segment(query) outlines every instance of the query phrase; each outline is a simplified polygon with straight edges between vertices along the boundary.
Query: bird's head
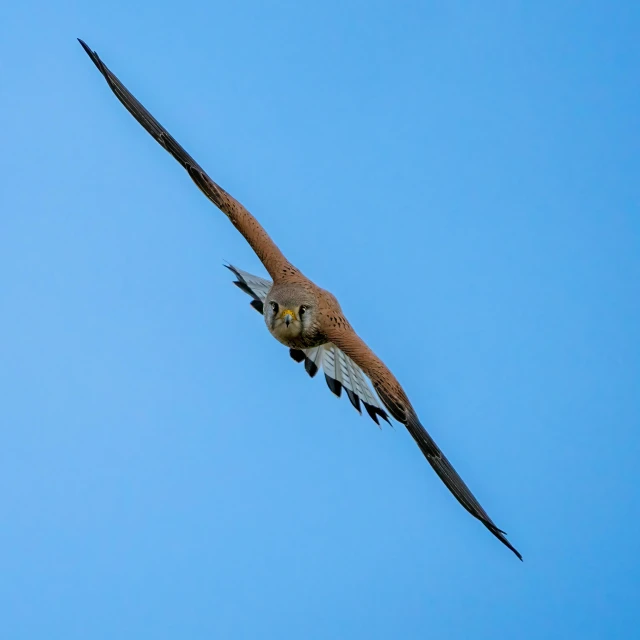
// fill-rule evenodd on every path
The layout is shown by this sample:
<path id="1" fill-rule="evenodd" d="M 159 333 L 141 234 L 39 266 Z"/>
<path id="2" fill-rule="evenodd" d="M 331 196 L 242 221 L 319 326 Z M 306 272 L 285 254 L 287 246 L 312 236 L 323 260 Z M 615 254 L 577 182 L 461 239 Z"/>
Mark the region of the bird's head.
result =
<path id="1" fill-rule="evenodd" d="M 316 304 L 315 297 L 304 287 L 296 285 L 274 286 L 269 293 L 264 305 L 264 316 L 267 326 L 274 337 L 287 346 L 299 346 L 299 341 L 309 337 L 315 330 L 315 319 Z"/>

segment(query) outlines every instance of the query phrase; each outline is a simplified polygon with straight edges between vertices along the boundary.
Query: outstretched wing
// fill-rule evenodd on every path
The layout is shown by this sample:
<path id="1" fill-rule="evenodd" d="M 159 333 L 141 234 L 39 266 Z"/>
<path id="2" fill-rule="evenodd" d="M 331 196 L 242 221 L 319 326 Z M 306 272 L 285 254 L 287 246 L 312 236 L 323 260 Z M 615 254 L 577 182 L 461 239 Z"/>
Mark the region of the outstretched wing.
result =
<path id="1" fill-rule="evenodd" d="M 302 350 L 290 349 L 290 356 L 298 362 L 305 362 L 305 370 L 313 378 L 321 367 L 324 371 L 326 381 L 329 388 L 336 396 L 340 397 L 343 387 L 354 408 L 361 414 L 361 401 L 367 413 L 375 423 L 379 425 L 378 416 L 389 422 L 388 416 L 378 396 L 371 388 L 364 373 L 359 366 L 333 343 L 329 342 L 321 346 Z"/>
<path id="2" fill-rule="evenodd" d="M 343 352 L 330 342 L 321 346 L 302 350 L 290 349 L 290 355 L 297 362 L 304 362 L 305 369 L 310 376 L 314 377 L 320 369 L 324 370 L 326 382 L 329 388 L 336 396 L 340 398 L 343 388 L 351 403 L 358 412 L 362 414 L 361 403 L 368 414 L 379 426 L 378 416 L 389 422 L 388 417 L 377 394 L 373 391 L 361 369 Z M 263 314 L 263 303 L 273 283 L 269 281 L 241 270 L 231 265 L 226 265 L 238 279 L 233 283 L 252 298 L 250 305 Z"/>
<path id="3" fill-rule="evenodd" d="M 173 156 L 187 171 L 192 180 L 205 195 L 210 200 L 224 213 L 245 238 L 274 279 L 285 269 L 289 274 L 297 271 L 287 260 L 260 224 L 246 208 L 211 179 L 201 167 L 169 133 L 126 88 L 106 66 L 95 52 L 79 39 L 81 45 L 104 77 L 112 91 L 123 105 L 159 144 Z"/>
<path id="4" fill-rule="evenodd" d="M 374 388 L 391 415 L 405 426 L 436 473 L 459 502 L 469 513 L 482 522 L 487 529 L 505 545 L 522 561 L 522 556 L 507 539 L 505 533 L 497 527 L 432 438 L 420 422 L 416 413 L 402 388 L 393 375 L 384 364 L 351 328 L 327 327 L 327 335 L 335 345 L 353 360 L 373 383 Z"/>
<path id="5" fill-rule="evenodd" d="M 238 279 L 233 282 L 240 289 L 252 297 L 251 306 L 257 310 L 261 314 L 263 314 L 263 303 L 269 292 L 273 284 L 271 281 L 253 275 L 239 269 L 231 265 L 225 265 Z"/>

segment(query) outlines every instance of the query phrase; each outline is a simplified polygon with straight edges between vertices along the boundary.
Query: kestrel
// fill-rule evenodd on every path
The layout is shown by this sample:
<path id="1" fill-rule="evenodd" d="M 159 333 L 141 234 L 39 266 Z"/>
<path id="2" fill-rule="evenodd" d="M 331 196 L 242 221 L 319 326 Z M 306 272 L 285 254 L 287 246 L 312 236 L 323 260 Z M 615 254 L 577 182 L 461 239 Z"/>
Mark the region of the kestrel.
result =
<path id="1" fill-rule="evenodd" d="M 389 422 L 389 415 L 405 426 L 432 467 L 461 505 L 521 560 L 522 556 L 506 538 L 506 534 L 495 525 L 423 426 L 402 387 L 391 372 L 354 330 L 346 318 L 336 298 L 329 292 L 317 286 L 289 262 L 254 216 L 239 202 L 213 181 L 199 165 L 152 115 L 141 104 L 83 41 L 78 40 L 119 100 L 153 138 L 183 166 L 197 186 L 229 219 L 255 252 L 272 279 L 267 280 L 228 265 L 237 279 L 234 283 L 252 298 L 251 304 L 263 317 L 268 330 L 274 338 L 289 348 L 290 355 L 297 362 L 304 363 L 305 370 L 312 377 L 322 368 L 328 387 L 338 397 L 343 389 L 356 410 L 360 412 L 362 404 L 368 415 L 379 425 L 379 418 Z"/>

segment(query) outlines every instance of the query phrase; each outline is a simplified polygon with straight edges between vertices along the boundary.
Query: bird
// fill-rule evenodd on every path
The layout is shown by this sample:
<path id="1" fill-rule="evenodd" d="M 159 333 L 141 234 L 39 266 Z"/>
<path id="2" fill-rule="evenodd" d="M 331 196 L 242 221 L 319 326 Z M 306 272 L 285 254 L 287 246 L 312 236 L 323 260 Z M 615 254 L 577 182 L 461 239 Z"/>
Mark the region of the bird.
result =
<path id="1" fill-rule="evenodd" d="M 522 556 L 506 537 L 506 533 L 497 527 L 421 423 L 416 412 L 403 388 L 389 369 L 356 332 L 346 318 L 336 297 L 313 282 L 288 260 L 255 217 L 237 200 L 216 183 L 176 140 L 129 91 L 85 42 L 77 39 L 118 99 L 140 124 L 187 172 L 190 178 L 209 200 L 221 210 L 249 244 L 270 276 L 271 280 L 250 274 L 232 265 L 225 265 L 235 276 L 234 284 L 251 297 L 250 305 L 260 313 L 270 334 L 289 349 L 290 357 L 303 364 L 306 371 L 313 378 L 322 368 L 328 388 L 339 398 L 343 390 L 356 410 L 362 414 L 362 407 L 377 425 L 383 420 L 391 424 L 390 417 L 405 427 L 433 469 L 460 504 L 521 560 Z"/>

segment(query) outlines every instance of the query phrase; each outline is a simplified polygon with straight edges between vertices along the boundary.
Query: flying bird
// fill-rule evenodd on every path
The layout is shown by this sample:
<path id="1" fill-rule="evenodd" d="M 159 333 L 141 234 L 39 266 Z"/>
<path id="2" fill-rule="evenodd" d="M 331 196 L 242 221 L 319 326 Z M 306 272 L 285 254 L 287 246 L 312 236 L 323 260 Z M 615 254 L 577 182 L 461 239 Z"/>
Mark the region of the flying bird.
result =
<path id="1" fill-rule="evenodd" d="M 390 422 L 389 416 L 404 425 L 434 470 L 461 505 L 521 560 L 522 556 L 493 522 L 423 426 L 405 392 L 392 373 L 358 335 L 347 320 L 336 298 L 303 275 L 300 270 L 290 263 L 257 220 L 243 205 L 212 180 L 203 169 L 127 89 L 102 61 L 80 38 L 80 43 L 119 100 L 152 137 L 182 165 L 198 188 L 225 214 L 250 245 L 270 275 L 271 280 L 252 275 L 231 265 L 227 265 L 236 277 L 235 284 L 252 298 L 250 305 L 262 315 L 267 328 L 273 337 L 288 348 L 291 356 L 296 362 L 303 363 L 307 373 L 312 377 L 322 368 L 328 388 L 338 397 L 344 391 L 352 405 L 362 414 L 362 407 L 378 425 L 380 419 Z"/>

